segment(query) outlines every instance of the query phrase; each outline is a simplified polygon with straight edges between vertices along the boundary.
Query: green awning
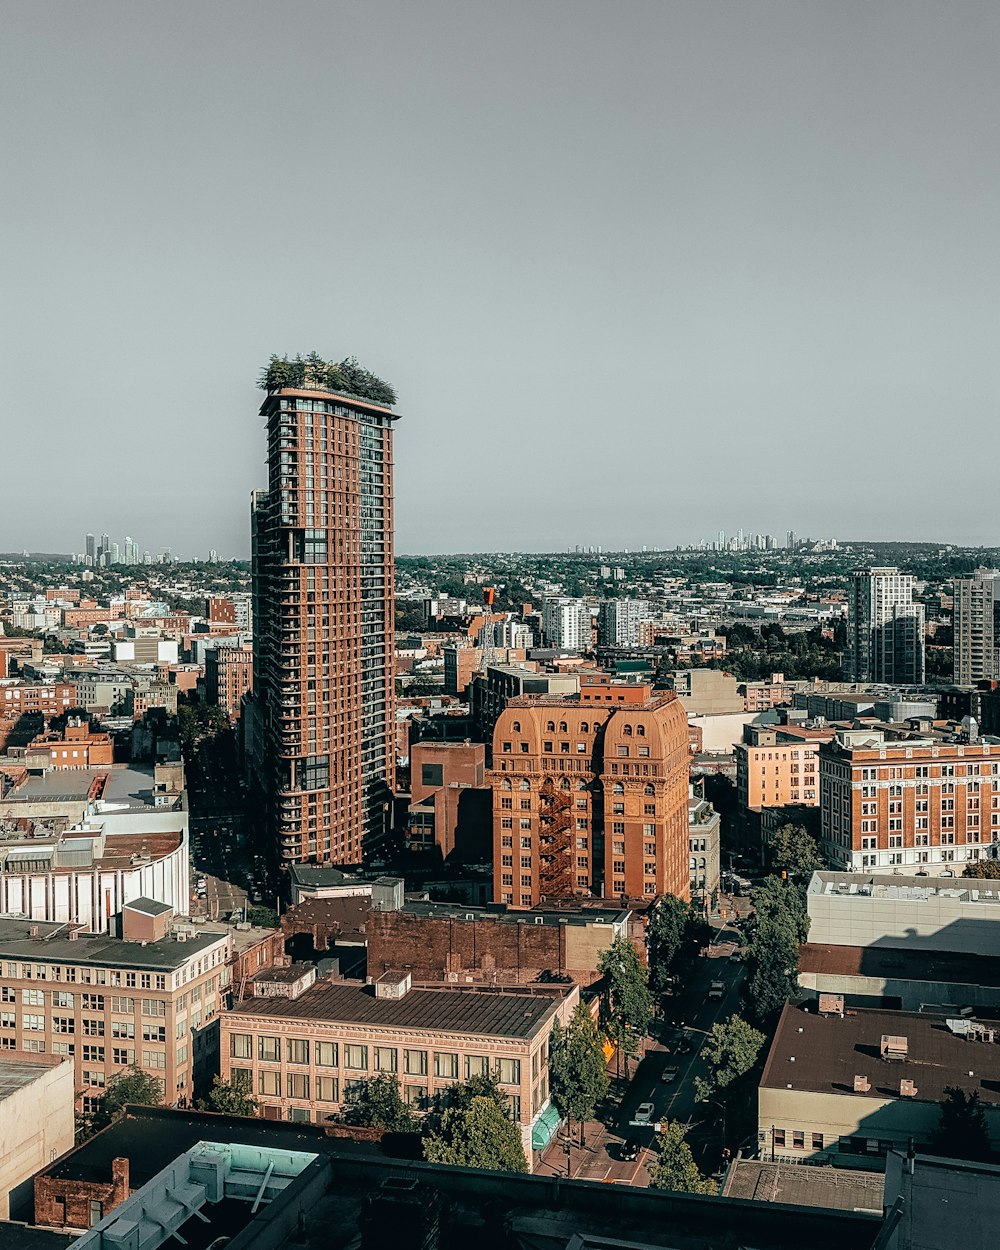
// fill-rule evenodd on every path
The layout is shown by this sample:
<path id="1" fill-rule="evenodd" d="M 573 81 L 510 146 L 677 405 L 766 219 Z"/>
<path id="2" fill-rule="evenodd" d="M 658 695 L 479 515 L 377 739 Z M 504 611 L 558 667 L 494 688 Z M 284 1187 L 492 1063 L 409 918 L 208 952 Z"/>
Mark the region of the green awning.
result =
<path id="1" fill-rule="evenodd" d="M 541 1111 L 532 1126 L 532 1148 L 538 1150 L 544 1149 L 552 1138 L 561 1122 L 561 1117 L 555 1105 L 550 1102 L 548 1106 Z"/>

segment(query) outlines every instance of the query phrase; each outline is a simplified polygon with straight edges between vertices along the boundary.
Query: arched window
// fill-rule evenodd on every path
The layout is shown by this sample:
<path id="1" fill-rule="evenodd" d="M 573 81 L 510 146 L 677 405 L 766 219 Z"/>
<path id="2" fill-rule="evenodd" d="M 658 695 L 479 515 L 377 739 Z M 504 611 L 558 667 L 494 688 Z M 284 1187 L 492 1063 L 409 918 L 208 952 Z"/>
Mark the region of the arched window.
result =
<path id="1" fill-rule="evenodd" d="M 577 790 L 584 791 L 587 789 L 587 783 L 580 779 L 577 783 Z"/>
<path id="2" fill-rule="evenodd" d="M 621 782 L 615 782 L 613 786 L 613 793 L 617 795 L 624 793 L 624 788 Z"/>
<path id="3" fill-rule="evenodd" d="M 555 722 L 550 720 L 546 724 L 546 731 L 551 733 L 555 731 Z"/>
<path id="4" fill-rule="evenodd" d="M 645 737 L 645 725 L 639 724 L 636 729 L 637 736 L 641 737 Z"/>
<path id="5" fill-rule="evenodd" d="M 515 733 L 521 733 L 521 725 L 519 721 L 514 721 L 512 725 L 512 731 Z"/>
<path id="6" fill-rule="evenodd" d="M 559 731 L 562 733 L 567 733 L 568 729 L 567 722 L 561 720 L 559 727 Z"/>
<path id="7" fill-rule="evenodd" d="M 587 721 L 583 721 L 580 726 L 580 732 L 584 734 L 589 733 L 589 724 Z"/>
<path id="8" fill-rule="evenodd" d="M 519 790 L 524 791 L 530 790 L 530 783 L 526 778 L 522 778 L 519 783 Z"/>
<path id="9" fill-rule="evenodd" d="M 655 794 L 655 790 L 652 784 L 646 784 L 643 791 L 644 795 L 651 796 Z"/>
<path id="10" fill-rule="evenodd" d="M 571 785 L 570 781 L 568 777 L 564 777 L 561 782 L 560 788 L 565 791 L 569 791 L 571 789 Z"/>
<path id="11" fill-rule="evenodd" d="M 501 789 L 508 791 L 512 790 L 512 783 L 509 778 L 505 778 L 502 782 Z"/>
<path id="12" fill-rule="evenodd" d="M 628 724 L 623 726 L 623 732 L 624 736 L 628 737 L 632 737 L 632 726 Z"/>

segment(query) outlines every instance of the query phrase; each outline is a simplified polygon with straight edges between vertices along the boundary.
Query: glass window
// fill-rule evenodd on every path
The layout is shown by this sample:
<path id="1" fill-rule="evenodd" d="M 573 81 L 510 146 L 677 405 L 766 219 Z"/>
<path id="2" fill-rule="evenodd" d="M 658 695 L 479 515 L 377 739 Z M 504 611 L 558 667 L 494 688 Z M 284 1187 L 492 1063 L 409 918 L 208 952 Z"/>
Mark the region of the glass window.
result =
<path id="1" fill-rule="evenodd" d="M 279 1062 L 281 1057 L 281 1043 L 280 1038 L 262 1035 L 258 1037 L 258 1058 L 263 1061 L 270 1062 Z"/>
<path id="2" fill-rule="evenodd" d="M 317 1076 L 316 1081 L 316 1101 L 335 1103 L 339 1101 L 338 1088 L 338 1081 L 336 1077 L 322 1076 Z"/>
<path id="3" fill-rule="evenodd" d="M 302 1099 L 308 1100 L 310 1096 L 310 1086 L 309 1073 L 288 1072 L 287 1077 L 287 1093 L 289 1098 Z"/>
<path id="4" fill-rule="evenodd" d="M 339 1065 L 338 1043 L 332 1042 L 316 1041 L 313 1046 L 316 1066 L 335 1067 Z"/>
<path id="5" fill-rule="evenodd" d="M 404 1090 L 404 1097 L 407 1104 L 412 1107 L 422 1110 L 427 1107 L 427 1087 L 424 1085 L 413 1085 L 407 1084 Z"/>
<path id="6" fill-rule="evenodd" d="M 427 1052 L 423 1050 L 414 1050 L 406 1049 L 404 1053 L 404 1070 L 407 1075 L 426 1075 L 428 1070 Z"/>
<path id="7" fill-rule="evenodd" d="M 435 1056 L 435 1077 L 443 1079 L 458 1080 L 458 1054 L 437 1052 Z"/>
<path id="8" fill-rule="evenodd" d="M 489 1057 L 484 1055 L 467 1055 L 465 1058 L 465 1075 L 466 1079 L 473 1076 L 488 1076 L 490 1072 L 490 1064 Z"/>
<path id="9" fill-rule="evenodd" d="M 384 1072 L 395 1073 L 398 1068 L 398 1052 L 396 1048 L 392 1047 L 375 1047 L 375 1066 L 377 1071 Z"/>
<path id="10" fill-rule="evenodd" d="M 232 1034 L 230 1038 L 230 1056 L 234 1058 L 248 1059 L 252 1059 L 252 1037 L 248 1034 Z"/>
<path id="11" fill-rule="evenodd" d="M 502 1084 L 520 1084 L 521 1079 L 520 1068 L 520 1060 L 514 1059 L 501 1058 L 499 1061 L 499 1079 Z"/>
<path id="12" fill-rule="evenodd" d="M 368 1071 L 368 1047 L 363 1045 L 352 1045 L 346 1044 L 344 1048 L 344 1065 L 347 1069 L 364 1071 Z"/>
<path id="13" fill-rule="evenodd" d="M 258 1092 L 263 1095 L 274 1096 L 280 1096 L 280 1073 L 276 1071 L 266 1070 L 258 1070 Z"/>
<path id="14" fill-rule="evenodd" d="M 293 1064 L 309 1064 L 309 1041 L 304 1039 L 290 1038 L 286 1040 L 286 1062 Z"/>

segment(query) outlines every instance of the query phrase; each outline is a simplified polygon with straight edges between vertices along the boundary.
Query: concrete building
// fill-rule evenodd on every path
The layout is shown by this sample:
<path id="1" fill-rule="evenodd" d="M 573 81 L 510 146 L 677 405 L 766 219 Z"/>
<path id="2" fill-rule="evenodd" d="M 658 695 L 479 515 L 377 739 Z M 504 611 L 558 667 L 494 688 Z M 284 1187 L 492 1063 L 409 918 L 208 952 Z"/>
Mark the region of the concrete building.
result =
<path id="1" fill-rule="evenodd" d="M 906 1151 L 911 1141 L 919 1151 L 927 1151 L 940 1120 L 940 1105 L 948 1086 L 979 1094 L 993 1148 L 1000 1146 L 1000 1046 L 988 1035 L 1000 1032 L 989 1028 L 979 1041 L 963 1027 L 970 1023 L 963 1019 L 948 1023 L 932 1015 L 857 1009 L 848 1014 L 823 1015 L 788 1004 L 783 1010 L 762 1075 L 758 1093 L 758 1142 L 762 1155 L 781 1162 L 842 1163 L 883 1169 L 889 1150 Z"/>
<path id="2" fill-rule="evenodd" d="M 954 681 L 960 685 L 971 685 L 977 681 L 1000 679 L 1000 570 L 979 567 L 971 576 L 955 579 L 953 586 L 954 660 Z"/>
<path id="3" fill-rule="evenodd" d="M 811 731 L 793 727 L 750 725 L 744 727 L 743 741 L 735 744 L 738 800 L 743 811 L 795 804 L 818 807 L 820 801 L 818 755 L 820 744 L 833 738 L 833 731 Z"/>
<path id="4" fill-rule="evenodd" d="M 242 1250 L 290 1250 L 297 1245 L 327 1246 L 340 1241 L 366 1250 L 403 1245 L 451 1250 L 500 1237 L 513 1246 L 542 1246 L 572 1250 L 629 1246 L 673 1250 L 696 1243 L 716 1247 L 752 1246 L 758 1250 L 871 1250 L 882 1228 L 881 1216 L 867 1211 L 820 1209 L 617 1185 L 488 1171 L 393 1158 L 379 1141 L 356 1130 L 335 1136 L 320 1126 L 138 1106 L 126 1117 L 45 1169 L 37 1178 L 36 1222 L 54 1225 L 62 1212 L 53 1209 L 60 1197 L 79 1230 L 88 1228 L 90 1200 L 97 1202 L 96 1222 L 75 1241 L 76 1250 L 112 1250 L 141 1227 L 145 1233 L 142 1250 L 182 1244 L 205 1246 L 226 1241 Z M 17 1250 L 59 1250 L 67 1244 L 45 1230 L 2 1227 Z"/>
<path id="5" fill-rule="evenodd" d="M 188 812 L 183 808 L 182 791 L 169 767 L 147 772 L 118 766 L 110 769 L 60 771 L 39 777 L 23 774 L 0 800 L 0 913 L 85 926 L 89 930 L 107 932 L 126 903 L 138 897 L 151 897 L 186 915 L 189 902 L 189 859 Z"/>
<path id="6" fill-rule="evenodd" d="M 323 1124 L 342 1104 L 351 1083 L 381 1073 L 396 1076 L 407 1104 L 422 1111 L 438 1091 L 476 1074 L 496 1072 L 509 1101 L 511 1117 L 520 1128 L 527 1158 L 531 1157 L 531 1128 L 549 1107 L 548 1039 L 556 1019 L 565 1024 L 579 999 L 576 987 L 537 987 L 499 991 L 450 986 L 414 987 L 409 974 L 389 971 L 371 986 L 315 980 L 315 972 L 277 982 L 273 971 L 260 972 L 254 981 L 254 994 L 222 1017 L 222 1077 L 252 1090 L 265 1117 Z"/>
<path id="7" fill-rule="evenodd" d="M 848 680 L 894 685 L 922 685 L 925 679 L 924 654 L 924 637 L 925 623 L 923 606 L 914 601 L 914 577 L 889 566 L 854 572 L 850 592 L 848 623 L 848 640 L 844 655 L 845 674 Z"/>
<path id="8" fill-rule="evenodd" d="M 75 1101 L 73 1064 L 56 1056 L 33 1054 L 4 1048 L 0 1052 L 0 1221 L 10 1218 L 12 1206 L 16 1209 L 22 1188 L 31 1188 L 31 1177 L 54 1158 L 72 1149 L 75 1139 Z M 5 1237 L 0 1227 L 0 1245 Z"/>
<path id="9" fill-rule="evenodd" d="M 206 700 L 209 705 L 221 707 L 232 722 L 238 721 L 240 714 L 242 697 L 253 689 L 253 649 L 251 643 L 233 644 L 221 644 L 207 650 L 205 656 L 205 690 Z"/>
<path id="10" fill-rule="evenodd" d="M 688 810 L 689 834 L 688 838 L 691 900 L 697 904 L 708 906 L 720 887 L 720 815 L 704 798 L 701 786 L 691 785 L 689 789 Z"/>
<path id="11" fill-rule="evenodd" d="M 542 625 L 544 634 L 549 646 L 576 651 L 589 649 L 593 642 L 592 614 L 585 600 L 562 597 L 544 600 L 542 612 Z"/>
<path id="12" fill-rule="evenodd" d="M 538 908 L 525 912 L 442 903 L 409 901 L 394 909 L 372 910 L 365 921 L 368 949 L 368 973 L 371 978 L 398 967 L 411 973 L 416 981 L 467 984 L 531 984 L 546 976 L 567 976 L 584 987 L 598 980 L 598 960 L 616 936 L 628 936 L 631 912 L 622 908 L 588 907 Z"/>
<path id="13" fill-rule="evenodd" d="M 398 417 L 387 406 L 329 390 L 319 371 L 308 369 L 302 385 L 269 391 L 260 411 L 267 422 L 269 489 L 254 493 L 252 507 L 254 654 L 254 693 L 248 704 L 261 723 L 262 754 L 250 762 L 250 774 L 261 787 L 268 828 L 275 839 L 280 862 L 310 861 L 346 865 L 361 862 L 364 845 L 380 839 L 387 830 L 394 780 L 394 609 L 392 424 Z"/>
<path id="14" fill-rule="evenodd" d="M 669 679 L 671 687 L 689 714 L 704 715 L 731 713 L 743 713 L 745 709 L 745 698 L 739 691 L 736 678 L 720 670 L 704 668 L 676 670 Z"/>
<path id="15" fill-rule="evenodd" d="M 598 620 L 598 641 L 600 645 L 613 647 L 636 646 L 639 641 L 640 626 L 649 616 L 649 606 L 647 601 L 625 598 L 602 601 L 599 607 Z"/>
<path id="16" fill-rule="evenodd" d="M 73 1060 L 78 1110 L 94 1112 L 108 1080 L 127 1066 L 135 1065 L 162 1082 L 166 1103 L 186 1105 L 194 1094 L 193 1071 L 199 1047 L 217 1047 L 216 1021 L 228 983 L 231 939 L 227 932 L 213 932 L 191 925 L 173 928 L 173 910 L 149 899 L 136 899 L 122 909 L 122 938 L 86 934 L 81 928 L 0 917 L 0 1049 L 63 1056 Z"/>
<path id="17" fill-rule="evenodd" d="M 821 832 L 824 852 L 833 866 L 858 870 L 908 869 L 934 873 L 960 874 L 964 864 L 995 855 L 995 844 L 1000 842 L 1000 738 L 985 738 L 970 742 L 916 737 L 902 741 L 889 740 L 880 729 L 838 730 L 835 738 L 819 749 Z"/>
<path id="18" fill-rule="evenodd" d="M 525 698 L 512 701 L 499 718 L 493 736 L 493 766 L 488 778 L 493 790 L 494 900 L 516 907 L 535 907 L 542 899 L 578 895 L 652 897 L 665 892 L 689 898 L 687 789 L 689 755 L 686 717 L 674 694 L 655 695 L 650 685 L 609 681 L 581 685 L 579 697 L 565 699 Z"/>

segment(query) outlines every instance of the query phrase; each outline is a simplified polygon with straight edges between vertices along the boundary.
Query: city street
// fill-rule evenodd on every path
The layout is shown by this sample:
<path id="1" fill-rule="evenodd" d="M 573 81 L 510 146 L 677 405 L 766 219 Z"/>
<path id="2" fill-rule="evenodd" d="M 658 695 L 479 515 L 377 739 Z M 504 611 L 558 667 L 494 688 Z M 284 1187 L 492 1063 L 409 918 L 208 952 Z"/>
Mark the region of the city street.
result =
<path id="1" fill-rule="evenodd" d="M 579 1148 L 579 1126 L 574 1126 L 574 1144 L 570 1158 L 572 1173 L 575 1178 L 643 1185 L 648 1184 L 647 1164 L 652 1161 L 657 1121 L 675 1120 L 692 1127 L 691 1147 L 713 1167 L 717 1161 L 711 1157 L 720 1150 L 719 1134 L 694 1099 L 694 1079 L 708 1071 L 700 1052 L 711 1025 L 739 1011 L 744 967 L 733 956 L 738 947 L 732 932 L 718 919 L 713 944 L 699 960 L 682 996 L 670 1003 L 675 1022 L 656 1020 L 641 1060 L 617 1107 L 613 1104 L 625 1080 L 615 1081 L 615 1060 L 608 1066 L 612 1079 L 608 1116 L 588 1123 L 585 1148 Z M 564 1132 L 558 1134 L 543 1152 L 539 1172 L 568 1174 Z M 651 1124 L 640 1126 L 631 1123 L 639 1106 L 645 1102 L 653 1103 L 654 1111 Z M 622 1144 L 631 1137 L 641 1146 L 636 1161 L 621 1159 Z M 711 982 L 720 981 L 725 985 L 722 998 L 709 998 Z M 677 1076 L 668 1082 L 663 1079 L 664 1071 L 675 1067 Z"/>

